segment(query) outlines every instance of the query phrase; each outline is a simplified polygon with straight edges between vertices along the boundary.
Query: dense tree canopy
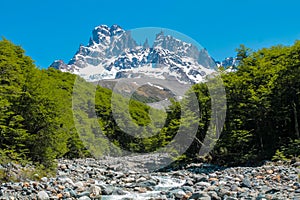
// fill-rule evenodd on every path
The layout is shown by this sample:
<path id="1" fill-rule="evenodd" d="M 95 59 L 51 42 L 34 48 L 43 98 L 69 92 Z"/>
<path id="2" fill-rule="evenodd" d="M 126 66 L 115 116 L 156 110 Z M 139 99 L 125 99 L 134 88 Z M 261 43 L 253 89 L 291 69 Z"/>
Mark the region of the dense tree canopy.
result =
<path id="1" fill-rule="evenodd" d="M 237 72 L 225 74 L 222 77 L 225 84 L 227 95 L 227 116 L 225 126 L 216 150 L 216 160 L 237 163 L 244 163 L 266 159 L 270 159 L 274 156 L 275 152 L 282 152 L 282 158 L 290 158 L 299 156 L 299 128 L 298 126 L 300 101 L 299 100 L 300 89 L 299 84 L 300 64 L 300 43 L 298 40 L 292 47 L 278 46 L 262 49 L 243 57 Z"/>
<path id="2" fill-rule="evenodd" d="M 181 145 L 180 141 L 183 137 L 175 138 L 179 130 L 184 132 L 184 137 L 191 139 L 191 144 L 184 155 L 190 158 L 199 157 L 199 152 L 204 143 L 205 138 L 209 137 L 211 144 L 217 143 L 209 155 L 214 163 L 229 165 L 256 163 L 266 159 L 291 159 L 299 156 L 300 136 L 299 132 L 300 84 L 300 42 L 298 41 L 292 46 L 278 46 L 252 51 L 241 44 L 237 54 L 240 64 L 235 72 L 222 72 L 222 78 L 226 91 L 227 105 L 223 105 L 212 111 L 212 91 L 208 91 L 208 83 L 202 83 L 194 85 L 181 102 L 171 101 L 172 105 L 165 112 L 154 109 L 139 101 L 115 95 L 116 101 L 112 101 L 112 91 L 86 82 L 82 79 L 74 75 L 49 68 L 41 70 L 36 68 L 31 58 L 25 55 L 24 50 L 4 38 L 0 43 L 0 145 L 0 163 L 6 158 L 18 161 L 26 160 L 35 162 L 48 167 L 53 167 L 53 160 L 62 157 L 71 158 L 100 155 L 119 155 L 125 152 L 150 152 L 155 151 L 171 143 L 175 143 L 173 152 L 180 152 Z M 210 125 L 216 123 L 218 113 L 227 108 L 225 126 L 221 128 L 216 127 L 209 130 Z M 74 88 L 74 80 L 82 82 L 79 95 Z M 195 94 L 198 102 L 190 101 L 191 94 Z M 218 131 L 222 131 L 218 142 L 214 136 Z M 217 92 L 217 88 L 212 84 L 210 90 Z M 197 132 L 195 136 L 191 132 L 196 127 Z M 95 94 L 91 99 L 91 95 L 95 89 Z M 193 113 L 198 108 L 200 113 Z M 75 100 L 72 95 L 78 95 Z"/>

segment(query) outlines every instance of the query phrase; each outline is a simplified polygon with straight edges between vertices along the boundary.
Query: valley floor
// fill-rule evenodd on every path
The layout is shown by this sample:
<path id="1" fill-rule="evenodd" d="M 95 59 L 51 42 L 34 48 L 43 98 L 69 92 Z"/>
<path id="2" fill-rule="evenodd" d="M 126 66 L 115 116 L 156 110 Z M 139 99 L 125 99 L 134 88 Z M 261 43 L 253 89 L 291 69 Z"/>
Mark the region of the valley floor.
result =
<path id="1" fill-rule="evenodd" d="M 0 199 L 39 199 L 43 200 L 50 199 L 78 199 L 82 200 L 97 199 L 121 199 L 125 200 L 134 199 L 150 199 L 154 200 L 173 199 L 183 200 L 188 199 L 214 200 L 215 199 L 280 199 L 284 200 L 291 199 L 300 199 L 300 189 L 299 176 L 300 170 L 295 166 L 290 166 L 276 165 L 269 163 L 259 167 L 240 167 L 222 168 L 217 166 L 201 163 L 196 163 L 190 164 L 179 170 L 171 170 L 163 172 L 151 171 L 152 165 L 163 161 L 165 157 L 161 155 L 154 155 L 150 156 L 141 156 L 116 158 L 106 157 L 100 160 L 90 159 L 64 160 L 59 160 L 56 177 L 50 178 L 43 177 L 37 181 L 23 180 L 19 182 L 9 182 L 1 184 L 0 195 Z"/>

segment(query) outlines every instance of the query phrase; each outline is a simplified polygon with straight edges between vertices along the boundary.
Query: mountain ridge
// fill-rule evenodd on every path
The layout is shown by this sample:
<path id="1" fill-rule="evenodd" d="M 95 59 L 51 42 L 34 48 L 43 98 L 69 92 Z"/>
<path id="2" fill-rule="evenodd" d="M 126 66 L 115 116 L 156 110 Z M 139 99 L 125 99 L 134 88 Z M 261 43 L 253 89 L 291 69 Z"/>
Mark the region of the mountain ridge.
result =
<path id="1" fill-rule="evenodd" d="M 71 60 L 66 64 L 61 60 L 57 60 L 52 63 L 50 67 L 58 69 L 64 72 L 69 72 L 78 75 L 91 82 L 107 79 L 134 78 L 151 77 L 168 80 L 176 80 L 182 83 L 188 83 L 192 84 L 204 81 L 205 76 L 215 72 L 216 63 L 209 55 L 206 49 L 199 49 L 194 45 L 180 40 L 170 35 L 166 35 L 161 31 L 157 34 L 152 46 L 150 46 L 146 37 L 143 45 L 138 45 L 132 36 L 130 31 L 126 31 L 116 24 L 109 27 L 106 25 L 101 25 L 94 28 L 88 44 L 86 46 L 81 45 Z"/>

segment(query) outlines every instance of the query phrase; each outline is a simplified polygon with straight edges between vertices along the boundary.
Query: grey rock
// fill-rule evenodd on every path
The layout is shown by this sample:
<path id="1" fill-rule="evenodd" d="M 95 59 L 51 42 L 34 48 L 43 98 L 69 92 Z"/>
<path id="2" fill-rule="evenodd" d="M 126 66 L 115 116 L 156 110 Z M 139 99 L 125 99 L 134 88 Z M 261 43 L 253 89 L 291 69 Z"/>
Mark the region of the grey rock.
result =
<path id="1" fill-rule="evenodd" d="M 44 191 L 39 191 L 41 192 L 38 192 L 37 196 L 38 200 L 49 200 L 50 199 L 48 193 Z"/>
<path id="2" fill-rule="evenodd" d="M 115 195 L 124 195 L 127 193 L 122 190 L 123 189 L 118 188 L 114 190 L 112 194 Z"/>
<path id="3" fill-rule="evenodd" d="M 136 180 L 137 183 L 146 181 L 147 179 L 145 177 L 141 177 L 137 179 Z"/>
<path id="4" fill-rule="evenodd" d="M 211 186 L 211 184 L 207 182 L 199 182 L 194 185 L 198 186 L 207 187 Z"/>
<path id="5" fill-rule="evenodd" d="M 211 197 L 212 200 L 221 200 L 222 198 L 218 196 L 217 192 L 213 191 L 209 191 L 207 194 Z"/>
<path id="6" fill-rule="evenodd" d="M 246 187 L 251 188 L 251 182 L 248 178 L 244 178 L 241 185 L 242 187 Z"/>
<path id="7" fill-rule="evenodd" d="M 92 200 L 87 196 L 81 196 L 83 197 L 79 197 L 78 200 Z"/>
<path id="8" fill-rule="evenodd" d="M 193 193 L 194 192 L 194 188 L 189 186 L 182 186 L 181 188 L 184 192 L 188 192 L 186 191 Z"/>
<path id="9" fill-rule="evenodd" d="M 231 191 L 236 191 L 237 192 L 243 190 L 235 184 L 232 184 L 231 187 Z"/>
<path id="10" fill-rule="evenodd" d="M 239 200 L 237 198 L 233 197 L 227 197 L 226 200 Z"/>
<path id="11" fill-rule="evenodd" d="M 217 178 L 218 177 L 216 173 L 212 173 L 208 175 L 210 176 L 208 177 L 213 178 Z"/>
<path id="12" fill-rule="evenodd" d="M 71 195 L 68 191 L 64 191 L 66 192 L 63 192 L 63 197 L 66 198 L 70 198 L 71 196 Z"/>
<path id="13" fill-rule="evenodd" d="M 229 190 L 225 188 L 220 188 L 218 192 L 218 196 L 222 197 L 222 198 L 226 196 L 229 192 Z"/>
<path id="14" fill-rule="evenodd" d="M 273 189 L 266 191 L 266 194 L 273 194 L 279 192 L 281 190 L 277 189 L 273 188 Z"/>
<path id="15" fill-rule="evenodd" d="M 48 178 L 46 177 L 42 177 L 41 180 L 43 182 L 47 182 L 48 180 Z"/>
<path id="16" fill-rule="evenodd" d="M 192 180 L 187 180 L 185 184 L 183 185 L 189 186 L 193 186 L 194 184 Z"/>
<path id="17" fill-rule="evenodd" d="M 74 184 L 76 187 L 84 187 L 84 183 L 81 181 L 79 181 Z"/>
<path id="18" fill-rule="evenodd" d="M 203 192 L 196 192 L 192 194 L 192 196 L 188 199 L 206 200 L 211 200 L 211 198 L 207 193 Z"/>
<path id="19" fill-rule="evenodd" d="M 265 200 L 266 199 L 266 195 L 262 194 L 259 194 L 256 199 L 257 200 Z"/>
<path id="20" fill-rule="evenodd" d="M 144 181 L 137 184 L 139 187 L 149 187 L 157 185 L 157 182 L 153 180 L 146 180 L 148 181 Z"/>
<path id="21" fill-rule="evenodd" d="M 175 198 L 180 199 L 182 199 L 186 194 L 183 190 L 179 189 L 177 189 L 169 191 L 169 195 L 170 194 L 175 196 Z"/>
<path id="22" fill-rule="evenodd" d="M 11 186 L 13 190 L 18 191 L 22 191 L 22 189 L 21 185 L 17 184 L 15 184 Z"/>
<path id="23" fill-rule="evenodd" d="M 69 188 L 66 188 L 64 191 L 69 193 L 70 197 L 75 197 L 76 199 L 77 195 L 76 193 L 73 189 Z"/>
<path id="24" fill-rule="evenodd" d="M 291 165 L 294 167 L 299 167 L 300 166 L 300 162 L 295 162 L 295 163 Z"/>
<path id="25" fill-rule="evenodd" d="M 95 185 L 92 185 L 90 188 L 90 197 L 93 198 L 100 198 L 101 196 L 101 188 Z"/>
<path id="26" fill-rule="evenodd" d="M 101 186 L 102 190 L 102 194 L 105 195 L 111 195 L 113 192 L 115 188 L 112 186 Z"/>
<path id="27" fill-rule="evenodd" d="M 300 188 L 300 183 L 296 182 L 292 185 L 298 188 Z"/>
<path id="28" fill-rule="evenodd" d="M 86 192 L 79 193 L 77 196 L 77 197 L 90 196 L 90 192 L 88 191 L 84 191 Z"/>

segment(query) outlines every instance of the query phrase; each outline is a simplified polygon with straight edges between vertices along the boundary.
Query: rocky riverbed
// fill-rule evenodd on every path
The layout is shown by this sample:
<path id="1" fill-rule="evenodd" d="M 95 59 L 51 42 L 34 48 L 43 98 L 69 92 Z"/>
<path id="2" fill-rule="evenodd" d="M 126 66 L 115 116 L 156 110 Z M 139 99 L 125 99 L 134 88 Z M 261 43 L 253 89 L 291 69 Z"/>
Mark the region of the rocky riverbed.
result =
<path id="1" fill-rule="evenodd" d="M 48 200 L 65 199 L 70 200 L 74 199 L 85 200 L 93 199 L 112 200 L 134 200 L 142 199 L 161 200 L 168 199 L 185 200 L 190 199 L 213 200 L 253 199 L 257 200 L 270 199 L 280 199 L 284 200 L 291 199 L 300 199 L 300 185 L 298 176 L 300 172 L 296 164 L 292 166 L 275 165 L 271 162 L 259 167 L 244 167 L 224 168 L 212 165 L 201 163 L 190 164 L 179 170 L 167 170 L 163 172 L 152 171 L 153 164 L 157 164 L 165 159 L 163 156 L 136 156 L 134 157 L 126 157 L 116 158 L 106 157 L 100 160 L 90 159 L 64 160 L 59 160 L 56 176 L 52 178 L 46 177 L 40 177 L 38 181 L 28 180 L 23 180 L 19 182 L 11 182 L 1 183 L 0 195 L 0 199 L 7 199 L 11 200 L 22 199 L 33 199 Z"/>

